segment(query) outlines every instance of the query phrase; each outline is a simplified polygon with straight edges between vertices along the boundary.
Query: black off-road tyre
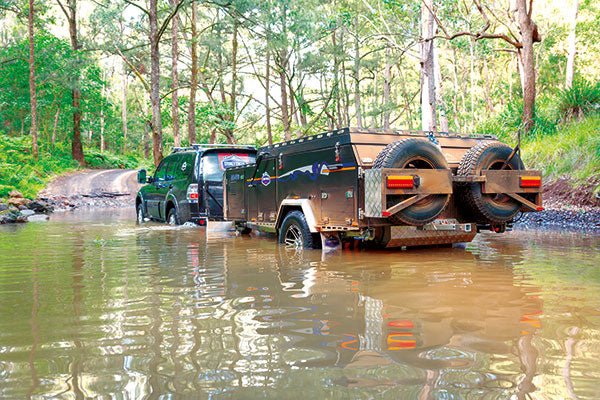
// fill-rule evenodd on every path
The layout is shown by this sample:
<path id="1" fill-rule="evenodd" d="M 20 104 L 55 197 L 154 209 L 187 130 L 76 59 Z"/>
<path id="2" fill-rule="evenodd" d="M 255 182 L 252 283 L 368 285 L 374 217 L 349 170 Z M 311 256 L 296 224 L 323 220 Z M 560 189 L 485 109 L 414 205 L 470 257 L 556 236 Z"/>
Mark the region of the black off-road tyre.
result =
<path id="1" fill-rule="evenodd" d="M 142 203 L 138 203 L 136 206 L 136 223 L 139 224 L 143 224 L 145 221 L 145 214 L 143 209 L 143 205 Z"/>
<path id="2" fill-rule="evenodd" d="M 409 138 L 387 145 L 378 155 L 373 165 L 374 168 L 439 169 L 448 169 L 447 161 L 438 147 L 426 140 L 414 138 Z M 414 225 L 419 226 L 424 225 L 436 219 L 446 207 L 450 199 L 450 194 L 430 195 L 422 200 L 389 217 L 390 222 L 396 225 Z M 388 208 L 404 200 L 410 196 L 388 196 Z"/>
<path id="3" fill-rule="evenodd" d="M 174 225 L 172 226 L 180 225 L 181 223 L 177 211 L 175 207 L 171 207 L 168 212 L 166 223 L 169 225 Z"/>
<path id="4" fill-rule="evenodd" d="M 246 226 L 240 225 L 235 227 L 236 231 L 241 235 L 249 235 L 252 231 L 252 229 Z"/>
<path id="5" fill-rule="evenodd" d="M 297 248 L 313 249 L 318 248 L 320 243 L 316 236 L 311 233 L 308 224 L 304 215 L 301 211 L 295 210 L 288 213 L 283 220 L 279 233 L 278 242 L 287 246 Z"/>
<path id="6" fill-rule="evenodd" d="M 459 187 L 459 197 L 467 209 L 467 215 L 477 223 L 504 223 L 513 219 L 520 209 L 520 203 L 506 195 L 500 194 L 483 194 L 481 183 L 467 183 Z M 512 152 L 512 148 L 502 143 L 493 141 L 494 142 L 483 142 L 467 151 L 460 162 L 457 175 L 461 176 L 478 175 L 485 170 L 500 170 Z M 521 170 L 525 168 L 518 154 L 515 154 L 504 169 L 511 170 Z"/>

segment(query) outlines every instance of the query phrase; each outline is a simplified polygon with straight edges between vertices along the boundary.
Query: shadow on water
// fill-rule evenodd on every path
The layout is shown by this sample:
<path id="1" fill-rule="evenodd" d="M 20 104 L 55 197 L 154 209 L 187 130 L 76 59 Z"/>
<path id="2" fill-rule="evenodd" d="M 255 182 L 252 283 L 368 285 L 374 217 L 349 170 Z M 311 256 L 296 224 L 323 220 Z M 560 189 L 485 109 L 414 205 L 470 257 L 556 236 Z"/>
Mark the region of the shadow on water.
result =
<path id="1" fill-rule="evenodd" d="M 600 356 L 599 237 L 557 233 L 515 232 L 504 235 L 481 235 L 468 247 L 396 251 L 348 251 L 324 256 L 318 251 L 290 251 L 269 238 L 222 236 L 206 238 L 201 229 L 153 224 L 135 225 L 133 211 L 55 214 L 49 223 L 0 228 L 0 398 L 85 397 L 154 398 L 169 395 L 206 398 L 278 398 L 383 397 L 398 398 L 533 397 L 594 398 L 600 395 L 595 384 L 600 377 L 595 360 Z"/>

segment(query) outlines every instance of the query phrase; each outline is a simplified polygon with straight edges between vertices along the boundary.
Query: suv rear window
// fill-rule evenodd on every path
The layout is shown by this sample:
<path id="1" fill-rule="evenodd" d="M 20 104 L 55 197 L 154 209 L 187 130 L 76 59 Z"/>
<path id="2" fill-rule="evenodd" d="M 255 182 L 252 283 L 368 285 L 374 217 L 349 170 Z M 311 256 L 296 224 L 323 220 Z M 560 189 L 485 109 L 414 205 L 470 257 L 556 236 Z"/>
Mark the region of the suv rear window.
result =
<path id="1" fill-rule="evenodd" d="M 203 170 L 204 180 L 211 181 L 222 181 L 224 170 L 232 167 L 255 162 L 255 155 L 246 153 L 216 152 L 212 152 L 203 156 Z"/>

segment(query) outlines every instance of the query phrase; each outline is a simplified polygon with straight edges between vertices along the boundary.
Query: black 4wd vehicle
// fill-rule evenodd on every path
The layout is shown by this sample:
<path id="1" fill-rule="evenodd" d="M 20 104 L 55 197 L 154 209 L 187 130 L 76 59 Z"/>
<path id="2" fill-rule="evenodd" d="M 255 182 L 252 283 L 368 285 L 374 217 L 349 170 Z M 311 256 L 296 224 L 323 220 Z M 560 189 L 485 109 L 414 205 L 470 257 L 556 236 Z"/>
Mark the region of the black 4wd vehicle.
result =
<path id="1" fill-rule="evenodd" d="M 166 222 L 175 225 L 190 221 L 203 224 L 208 220 L 223 220 L 223 175 L 226 168 L 232 167 L 255 162 L 256 150 L 253 146 L 223 145 L 207 145 L 201 144 L 186 148 L 175 148 L 173 153 L 163 159 L 152 176 L 147 177 L 146 170 L 139 170 L 137 179 L 139 183 L 147 183 L 139 191 L 136 197 L 137 222 L 142 223 L 147 218 Z"/>

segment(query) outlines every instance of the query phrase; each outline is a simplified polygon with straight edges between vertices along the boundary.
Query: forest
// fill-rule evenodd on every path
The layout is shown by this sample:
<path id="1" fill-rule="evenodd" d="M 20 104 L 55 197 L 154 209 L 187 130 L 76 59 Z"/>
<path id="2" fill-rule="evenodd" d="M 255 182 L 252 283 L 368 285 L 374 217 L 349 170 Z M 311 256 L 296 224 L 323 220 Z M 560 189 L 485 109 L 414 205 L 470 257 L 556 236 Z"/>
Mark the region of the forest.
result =
<path id="1" fill-rule="evenodd" d="M 196 143 L 241 143 L 262 145 L 347 126 L 366 128 L 493 134 L 513 146 L 521 133 L 527 162 L 541 166 L 551 175 L 573 174 L 578 180 L 598 179 L 600 168 L 600 40 L 600 5 L 592 0 L 330 0 L 0 0 L 0 197 L 17 188 L 32 197 L 53 174 L 79 167 L 131 167 L 156 165 L 173 147 Z"/>

